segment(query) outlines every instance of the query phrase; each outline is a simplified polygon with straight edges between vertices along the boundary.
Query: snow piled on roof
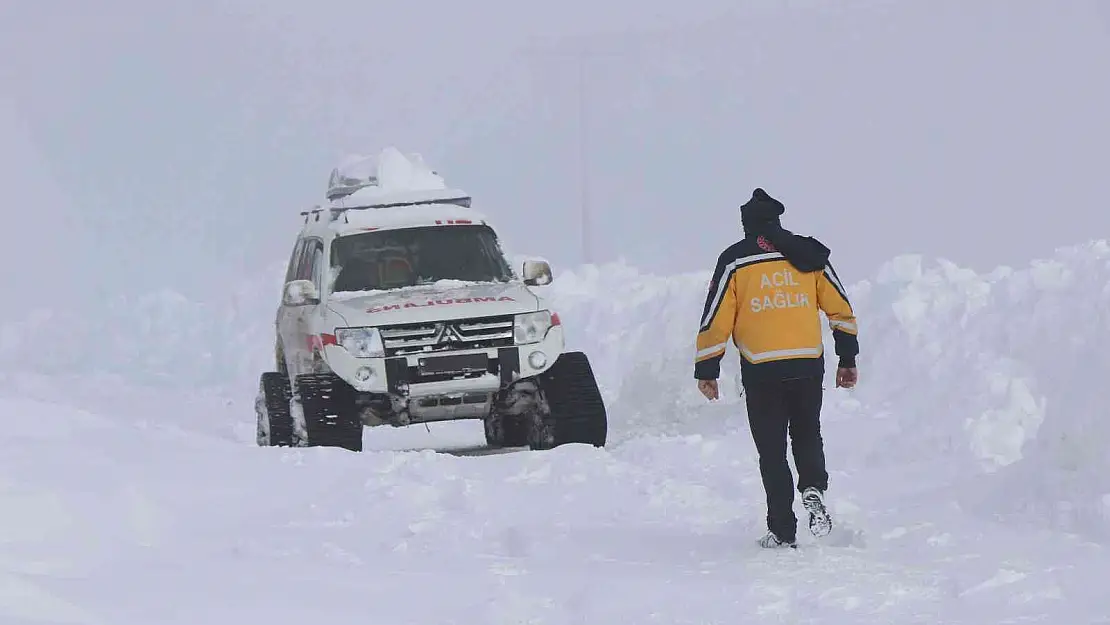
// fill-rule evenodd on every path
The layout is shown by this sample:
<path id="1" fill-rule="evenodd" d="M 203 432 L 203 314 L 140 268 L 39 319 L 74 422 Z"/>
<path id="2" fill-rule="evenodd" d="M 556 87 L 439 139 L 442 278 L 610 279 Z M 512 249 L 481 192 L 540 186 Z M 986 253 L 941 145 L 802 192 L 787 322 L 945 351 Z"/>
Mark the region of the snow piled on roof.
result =
<path id="1" fill-rule="evenodd" d="M 345 157 L 337 168 L 339 175 L 346 179 L 359 180 L 376 180 L 378 186 L 385 190 L 393 191 L 400 190 L 430 190 L 446 188 L 444 179 L 428 166 L 421 155 L 417 153 L 405 154 L 393 146 L 382 149 L 378 154 L 372 155 L 351 154 Z"/>
<path id="2" fill-rule="evenodd" d="M 393 202 L 418 201 L 425 197 L 433 197 L 447 199 L 466 196 L 465 192 L 447 187 L 443 177 L 429 167 L 419 153 L 405 154 L 395 147 L 388 147 L 375 155 L 348 155 L 333 172 L 329 182 L 329 197 L 336 188 L 350 193 L 335 200 L 336 206 L 356 206 L 385 201 Z"/>

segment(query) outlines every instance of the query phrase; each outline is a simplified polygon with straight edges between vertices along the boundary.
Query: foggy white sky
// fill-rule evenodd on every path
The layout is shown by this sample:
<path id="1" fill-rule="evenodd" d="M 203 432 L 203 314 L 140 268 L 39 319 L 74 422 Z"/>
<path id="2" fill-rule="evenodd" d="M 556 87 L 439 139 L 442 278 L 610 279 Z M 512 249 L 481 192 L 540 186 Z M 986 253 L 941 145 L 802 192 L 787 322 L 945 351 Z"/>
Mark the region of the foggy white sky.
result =
<path id="1" fill-rule="evenodd" d="M 826 240 L 846 282 L 854 282 L 896 253 L 924 251 L 984 270 L 1050 253 L 1053 247 L 1110 235 L 1110 3 L 1103 0 L 774 2 L 613 0 L 536 3 L 502 0 L 406 2 L 247 0 L 173 2 L 0 1 L 0 201 L 5 221 L 18 235 L 0 253 L 9 287 L 48 301 L 73 288 L 93 296 L 101 286 L 140 292 L 165 283 L 187 292 L 285 258 L 297 225 L 297 212 L 321 199 L 328 171 L 343 154 L 393 145 L 421 153 L 453 184 L 468 189 L 499 226 L 514 251 L 548 256 L 560 270 L 583 261 L 579 235 L 580 179 L 576 53 L 585 51 L 585 126 L 595 262 L 621 258 L 659 273 L 707 268 L 740 231 L 736 207 L 759 185 L 788 204 L 785 226 Z"/>

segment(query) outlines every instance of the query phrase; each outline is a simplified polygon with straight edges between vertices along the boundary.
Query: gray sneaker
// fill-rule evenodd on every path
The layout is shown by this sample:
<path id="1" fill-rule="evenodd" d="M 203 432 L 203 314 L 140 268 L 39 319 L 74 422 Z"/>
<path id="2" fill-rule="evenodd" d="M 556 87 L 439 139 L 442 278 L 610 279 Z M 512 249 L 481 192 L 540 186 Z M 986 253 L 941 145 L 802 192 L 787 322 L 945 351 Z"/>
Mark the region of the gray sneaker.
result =
<path id="1" fill-rule="evenodd" d="M 827 536 L 831 531 L 833 524 L 823 500 L 823 493 L 815 487 L 806 488 L 802 495 L 802 504 L 809 514 L 809 529 L 814 536 L 820 537 Z"/>
<path id="2" fill-rule="evenodd" d="M 781 539 L 771 531 L 768 531 L 758 542 L 761 547 L 769 549 L 778 548 L 797 548 L 797 544 L 796 541 L 785 541 Z"/>

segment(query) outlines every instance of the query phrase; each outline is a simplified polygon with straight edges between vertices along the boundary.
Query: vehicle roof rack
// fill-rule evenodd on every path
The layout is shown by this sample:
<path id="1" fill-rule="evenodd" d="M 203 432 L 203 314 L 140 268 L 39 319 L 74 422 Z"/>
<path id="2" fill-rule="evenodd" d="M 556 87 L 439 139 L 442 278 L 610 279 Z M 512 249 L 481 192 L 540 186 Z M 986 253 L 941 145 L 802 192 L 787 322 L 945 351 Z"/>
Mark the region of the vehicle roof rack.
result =
<path id="1" fill-rule="evenodd" d="M 316 206 L 309 210 L 303 211 L 299 213 L 304 219 L 303 223 L 307 224 L 310 219 L 310 215 L 315 217 L 314 221 L 319 221 L 320 217 L 320 214 L 324 209 L 319 206 Z"/>
<path id="2" fill-rule="evenodd" d="M 345 222 L 350 222 L 346 214 L 350 211 L 355 211 L 436 204 L 446 204 L 470 208 L 472 203 L 472 198 L 468 195 L 453 194 L 443 197 L 415 199 L 407 201 L 396 201 L 357 205 L 348 207 L 331 207 L 331 222 L 343 215 Z"/>

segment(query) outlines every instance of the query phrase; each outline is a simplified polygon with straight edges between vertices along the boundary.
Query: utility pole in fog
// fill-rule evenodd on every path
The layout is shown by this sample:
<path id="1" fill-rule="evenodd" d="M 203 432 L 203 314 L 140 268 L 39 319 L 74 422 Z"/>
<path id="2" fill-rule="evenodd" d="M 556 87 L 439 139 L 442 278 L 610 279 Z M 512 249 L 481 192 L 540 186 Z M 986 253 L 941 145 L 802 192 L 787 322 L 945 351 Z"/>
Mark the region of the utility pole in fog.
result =
<path id="1" fill-rule="evenodd" d="M 544 48 L 528 46 L 526 54 L 569 59 L 575 63 L 576 83 L 574 87 L 576 102 L 576 110 L 575 128 L 577 147 L 577 160 L 579 191 L 579 220 L 581 255 L 582 262 L 588 264 L 595 261 L 592 237 L 592 206 L 590 176 L 591 159 L 589 157 L 590 147 L 587 137 L 588 130 L 587 107 L 587 73 L 586 64 L 590 54 L 589 49 L 584 45 L 573 47 Z"/>
<path id="2" fill-rule="evenodd" d="M 586 114 L 587 109 L 586 98 L 586 53 L 583 48 L 575 54 L 577 65 L 577 98 L 578 102 L 577 121 L 579 157 L 580 216 L 580 232 L 583 263 L 588 264 L 592 263 L 594 258 L 592 251 L 590 225 L 590 188 Z"/>

